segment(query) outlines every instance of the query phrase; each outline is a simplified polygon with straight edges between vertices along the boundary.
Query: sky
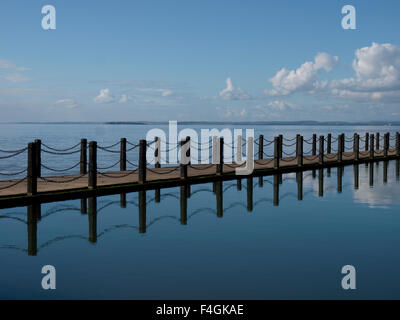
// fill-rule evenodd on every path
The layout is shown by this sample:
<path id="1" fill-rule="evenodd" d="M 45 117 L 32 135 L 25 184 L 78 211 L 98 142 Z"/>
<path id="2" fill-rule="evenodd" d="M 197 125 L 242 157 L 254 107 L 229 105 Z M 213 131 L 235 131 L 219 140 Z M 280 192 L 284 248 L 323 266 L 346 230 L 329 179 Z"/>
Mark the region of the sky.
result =
<path id="1" fill-rule="evenodd" d="M 0 8 L 0 122 L 33 121 L 284 121 L 306 120 L 327 121 L 400 121 L 400 39 L 397 34 L 400 29 L 400 2 L 396 0 L 375 1 L 265 0 L 204 0 L 200 1 L 186 0 L 112 0 L 83 1 L 71 0 L 1 0 Z M 46 31 L 42 27 L 42 8 L 46 5 L 53 5 L 56 11 L 56 29 Z M 356 30 L 342 29 L 342 7 L 346 5 L 353 5 L 356 11 Z"/>

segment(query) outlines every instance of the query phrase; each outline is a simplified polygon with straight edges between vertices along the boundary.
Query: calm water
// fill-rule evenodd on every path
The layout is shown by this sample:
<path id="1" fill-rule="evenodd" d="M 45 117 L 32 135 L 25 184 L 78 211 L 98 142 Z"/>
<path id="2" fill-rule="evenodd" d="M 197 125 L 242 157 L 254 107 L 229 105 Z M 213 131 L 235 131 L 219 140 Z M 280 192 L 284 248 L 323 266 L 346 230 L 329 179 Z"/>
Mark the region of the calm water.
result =
<path id="1" fill-rule="evenodd" d="M 391 161 L 372 165 L 347 166 L 343 168 L 303 173 L 301 180 L 300 175 L 264 176 L 260 185 L 259 178 L 243 179 L 240 191 L 236 180 L 215 184 L 191 185 L 190 191 L 182 187 L 160 190 L 160 199 L 157 203 L 156 191 L 126 194 L 126 200 L 120 195 L 77 200 L 0 210 L 0 298 L 59 298 L 195 299 L 200 298 L 218 299 L 323 298 L 400 298 L 400 254 L 398 248 L 400 241 L 400 205 L 399 162 Z M 37 138 L 60 147 L 71 146 L 83 136 L 110 144 L 124 136 L 133 141 L 144 136 L 147 128 L 131 126 L 29 126 L 1 126 L 1 145 L 8 147 Z M 307 136 L 312 134 L 365 132 L 365 128 L 305 128 L 278 127 L 274 128 L 257 128 L 256 132 L 267 134 L 285 133 L 290 137 L 299 132 Z M 341 267 L 350 264 L 357 269 L 357 290 L 349 292 L 341 289 Z M 41 267 L 48 264 L 54 265 L 57 271 L 57 289 L 52 291 L 41 290 Z M 367 128 L 371 132 L 396 132 L 399 128 Z"/>

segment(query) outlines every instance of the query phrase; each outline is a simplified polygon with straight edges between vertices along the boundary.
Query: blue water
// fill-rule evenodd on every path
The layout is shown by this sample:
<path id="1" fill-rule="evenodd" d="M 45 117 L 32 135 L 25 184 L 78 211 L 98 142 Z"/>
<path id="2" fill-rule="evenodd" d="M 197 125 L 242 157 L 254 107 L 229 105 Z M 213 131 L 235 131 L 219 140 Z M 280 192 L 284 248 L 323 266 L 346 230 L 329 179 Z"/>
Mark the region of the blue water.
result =
<path id="1" fill-rule="evenodd" d="M 338 179 L 338 169 L 324 170 L 323 182 L 319 177 L 322 172 L 303 172 L 303 200 L 298 200 L 298 181 L 295 174 L 284 174 L 279 189 L 279 206 L 274 199 L 274 176 L 265 176 L 261 187 L 257 176 L 252 180 L 242 179 L 242 189 L 238 191 L 236 180 L 223 182 L 222 191 L 223 213 L 218 208 L 219 191 L 214 195 L 212 184 L 194 185 L 190 187 L 191 196 L 187 200 L 187 225 L 181 224 L 181 188 L 162 189 L 160 203 L 155 203 L 155 190 L 146 191 L 146 222 L 139 219 L 139 193 L 127 193 L 126 209 L 120 206 L 120 195 L 96 198 L 97 214 L 91 213 L 88 200 L 88 213 L 81 214 L 81 199 L 41 205 L 41 219 L 37 223 L 37 253 L 34 241 L 28 241 L 28 229 L 33 230 L 32 224 L 27 225 L 27 207 L 0 209 L 0 298 L 7 299 L 125 298 L 130 299 L 307 299 L 400 298 L 400 254 L 398 248 L 400 237 L 400 186 L 398 176 L 398 163 L 391 161 L 372 165 L 359 164 L 359 188 L 354 187 L 354 166 L 346 166 Z M 133 126 L 103 127 L 97 125 L 82 127 L 41 125 L 34 129 L 28 129 L 21 125 L 13 136 L 22 145 L 31 139 L 47 137 L 50 142 L 61 147 L 73 145 L 72 141 L 82 137 L 93 138 L 111 144 L 121 135 L 133 140 L 145 134 L 145 129 Z M 357 290 L 346 291 L 341 288 L 341 267 L 352 264 L 357 270 Z M 47 264 L 54 265 L 57 273 L 57 290 L 43 291 L 41 268 Z M 315 132 L 319 134 L 334 130 L 330 128 L 278 128 L 265 128 L 271 135 L 284 129 L 289 136 L 299 132 L 305 135 Z M 336 132 L 361 133 L 362 129 L 339 127 Z M 89 232 L 91 219 L 97 215 L 97 233 Z M 11 144 L 7 136 L 12 134 L 2 126 L 2 143 Z M 395 128 L 368 128 L 369 132 L 399 130 Z"/>

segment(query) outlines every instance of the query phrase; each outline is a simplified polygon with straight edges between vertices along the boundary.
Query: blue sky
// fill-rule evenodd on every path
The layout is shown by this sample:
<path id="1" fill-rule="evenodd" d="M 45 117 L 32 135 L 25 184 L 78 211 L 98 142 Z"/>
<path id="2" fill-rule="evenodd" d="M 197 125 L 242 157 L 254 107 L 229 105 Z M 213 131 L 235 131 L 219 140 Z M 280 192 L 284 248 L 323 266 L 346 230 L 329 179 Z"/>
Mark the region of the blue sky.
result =
<path id="1" fill-rule="evenodd" d="M 2 0 L 0 6 L 0 101 L 1 121 L 18 121 L 191 120 L 266 120 L 400 120 L 400 42 L 397 34 L 400 29 L 400 1 L 317 1 L 311 0 L 249 1 L 194 1 L 188 0 L 130 1 L 116 0 L 112 1 Z M 357 30 L 345 30 L 341 27 L 342 7 L 349 4 L 356 8 Z M 42 30 L 42 7 L 49 4 L 56 8 L 56 30 Z"/>

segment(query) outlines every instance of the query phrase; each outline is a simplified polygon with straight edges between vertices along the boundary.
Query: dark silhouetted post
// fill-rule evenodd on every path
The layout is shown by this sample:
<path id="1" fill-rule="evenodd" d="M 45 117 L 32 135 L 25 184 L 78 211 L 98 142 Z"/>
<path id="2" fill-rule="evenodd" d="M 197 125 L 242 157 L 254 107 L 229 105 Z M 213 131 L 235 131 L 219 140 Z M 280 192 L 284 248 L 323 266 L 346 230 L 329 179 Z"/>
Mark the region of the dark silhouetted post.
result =
<path id="1" fill-rule="evenodd" d="M 355 134 L 354 137 L 354 157 L 355 161 L 358 161 L 359 159 L 359 142 L 360 138 L 358 134 Z"/>
<path id="2" fill-rule="evenodd" d="M 31 195 L 35 195 L 37 192 L 37 179 L 36 152 L 36 148 L 35 143 L 29 143 L 28 146 L 28 153 L 27 174 L 27 194 L 31 196 Z"/>
<path id="3" fill-rule="evenodd" d="M 216 166 L 216 171 L 217 175 L 222 175 L 223 173 L 224 154 L 224 138 L 220 137 L 219 140 L 219 161 Z"/>
<path id="4" fill-rule="evenodd" d="M 365 135 L 365 151 L 368 151 L 369 149 L 369 135 L 368 131 Z"/>
<path id="5" fill-rule="evenodd" d="M 297 199 L 301 201 L 302 199 L 303 201 L 303 173 L 304 172 L 300 171 L 296 173 L 297 187 Z"/>
<path id="6" fill-rule="evenodd" d="M 91 190 L 92 189 L 97 187 L 97 142 L 93 141 L 92 140 L 89 144 L 89 167 L 88 182 L 88 186 Z"/>
<path id="7" fill-rule="evenodd" d="M 139 183 L 145 183 L 146 181 L 146 169 L 147 165 L 146 150 L 147 145 L 145 140 L 141 139 L 139 143 Z"/>
<path id="8" fill-rule="evenodd" d="M 398 131 L 396 134 L 396 155 L 399 156 L 400 156 L 400 134 Z"/>
<path id="9" fill-rule="evenodd" d="M 279 145 L 280 141 L 279 137 L 275 137 L 274 140 L 274 167 L 275 169 L 279 169 L 279 149 L 280 151 Z"/>
<path id="10" fill-rule="evenodd" d="M 353 138 L 353 153 L 355 153 L 356 147 L 356 141 L 357 133 L 354 133 Z"/>
<path id="11" fill-rule="evenodd" d="M 216 201 L 217 213 L 217 217 L 222 218 L 223 216 L 223 185 L 222 181 L 216 181 Z"/>
<path id="12" fill-rule="evenodd" d="M 142 191 L 138 191 L 139 209 L 139 233 L 146 233 L 146 191 L 144 190 L 140 190 Z"/>
<path id="13" fill-rule="evenodd" d="M 342 143 L 342 135 L 339 135 L 338 138 L 338 162 L 341 162 L 342 160 L 343 151 L 342 148 L 343 144 Z"/>
<path id="14" fill-rule="evenodd" d="M 378 151 L 380 148 L 380 134 L 378 131 L 376 134 L 376 150 Z"/>
<path id="15" fill-rule="evenodd" d="M 298 166 L 303 166 L 303 136 L 299 135 L 296 137 L 298 138 L 297 143 L 297 160 Z"/>
<path id="16" fill-rule="evenodd" d="M 28 255 L 31 256 L 36 256 L 37 254 L 37 215 L 35 211 L 35 209 L 38 207 L 35 204 L 27 206 L 27 222 L 28 244 Z"/>
<path id="17" fill-rule="evenodd" d="M 264 154 L 263 147 L 264 137 L 265 136 L 261 135 L 259 137 L 259 149 L 258 156 L 259 160 L 262 160 L 263 158 L 263 152 Z"/>
<path id="18" fill-rule="evenodd" d="M 359 188 L 359 166 L 358 164 L 354 164 L 353 166 L 354 176 L 354 189 L 358 190 Z"/>
<path id="19" fill-rule="evenodd" d="M 314 134 L 312 136 L 312 156 L 315 156 L 316 154 L 316 150 L 317 146 L 316 148 L 317 142 L 317 136 L 318 135 Z"/>
<path id="20" fill-rule="evenodd" d="M 320 136 L 319 139 L 319 163 L 322 164 L 324 163 L 324 136 Z"/>
<path id="21" fill-rule="evenodd" d="M 126 152 L 126 138 L 121 138 L 120 145 L 120 171 L 126 171 L 126 165 L 127 161 Z"/>
<path id="22" fill-rule="evenodd" d="M 97 241 L 97 198 L 95 197 L 89 197 L 88 200 L 89 212 L 88 210 L 89 228 L 89 242 L 94 243 L 98 242 Z"/>
<path id="23" fill-rule="evenodd" d="M 375 152 L 374 151 L 374 136 L 372 133 L 370 136 L 370 159 L 374 159 Z"/>
<path id="24" fill-rule="evenodd" d="M 384 136 L 384 156 L 385 158 L 388 157 L 389 146 L 390 140 L 390 133 L 386 133 Z"/>
<path id="25" fill-rule="evenodd" d="M 247 211 L 251 212 L 252 210 L 253 212 L 253 179 L 252 177 L 248 177 L 247 180 Z"/>
<path id="26" fill-rule="evenodd" d="M 41 141 L 40 139 L 36 139 L 35 142 L 35 149 L 36 147 L 35 154 L 35 161 L 37 177 L 41 177 Z"/>
<path id="27" fill-rule="evenodd" d="M 87 172 L 87 139 L 81 139 L 80 148 L 80 174 L 86 174 Z"/>
<path id="28" fill-rule="evenodd" d="M 278 174 L 274 174 L 273 185 L 273 205 L 275 206 L 279 206 L 279 176 Z"/>
<path id="29" fill-rule="evenodd" d="M 158 188 L 156 189 L 155 190 L 155 201 L 156 203 L 160 203 L 161 195 L 160 189 Z"/>
<path id="30" fill-rule="evenodd" d="M 186 179 L 188 170 L 187 167 L 188 167 L 186 157 L 187 157 L 187 153 L 185 151 L 185 147 L 187 142 L 188 141 L 183 139 L 180 143 L 181 147 L 181 152 L 180 171 L 180 175 L 181 179 Z"/>
<path id="31" fill-rule="evenodd" d="M 160 137 L 155 137 L 155 148 L 154 152 L 155 164 L 155 168 L 160 168 L 161 166 L 161 141 Z"/>
<path id="32" fill-rule="evenodd" d="M 283 157 L 283 135 L 281 135 L 283 134 L 279 135 L 279 159 L 282 159 Z"/>
<path id="33" fill-rule="evenodd" d="M 329 133 L 327 139 L 327 154 L 331 154 L 331 149 L 332 137 L 331 133 Z"/>
<path id="34" fill-rule="evenodd" d="M 181 225 L 187 225 L 187 189 L 186 191 L 187 185 L 184 185 L 180 187 L 180 221 Z"/>

